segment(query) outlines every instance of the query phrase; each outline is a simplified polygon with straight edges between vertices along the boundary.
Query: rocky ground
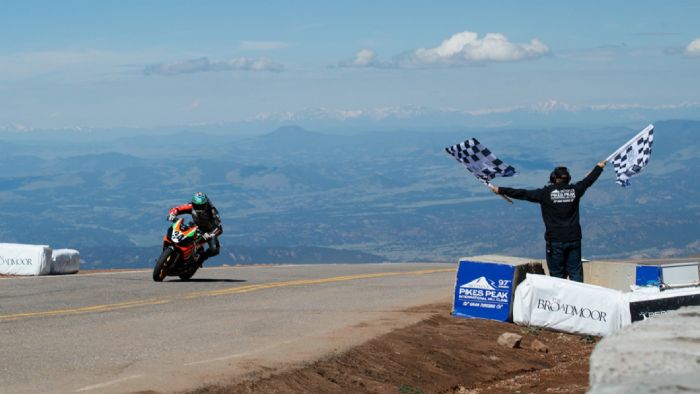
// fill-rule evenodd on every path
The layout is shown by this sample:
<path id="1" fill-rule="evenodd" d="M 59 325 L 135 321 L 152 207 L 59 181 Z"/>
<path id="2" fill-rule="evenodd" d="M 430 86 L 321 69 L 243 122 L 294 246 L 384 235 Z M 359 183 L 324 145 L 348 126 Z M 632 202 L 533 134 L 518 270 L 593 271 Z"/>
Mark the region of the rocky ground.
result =
<path id="1" fill-rule="evenodd" d="M 450 315 L 450 304 L 422 306 L 421 311 L 435 312 L 430 318 L 374 339 L 345 353 L 304 366 L 294 366 L 282 371 L 262 371 L 225 385 L 206 386 L 188 394 L 257 393 L 400 393 L 414 394 L 423 393 L 585 393 L 588 386 L 589 357 L 598 339 L 523 327 L 512 324 L 486 320 L 455 318 Z M 505 333 L 513 333 L 522 337 L 516 347 L 498 340 Z"/>

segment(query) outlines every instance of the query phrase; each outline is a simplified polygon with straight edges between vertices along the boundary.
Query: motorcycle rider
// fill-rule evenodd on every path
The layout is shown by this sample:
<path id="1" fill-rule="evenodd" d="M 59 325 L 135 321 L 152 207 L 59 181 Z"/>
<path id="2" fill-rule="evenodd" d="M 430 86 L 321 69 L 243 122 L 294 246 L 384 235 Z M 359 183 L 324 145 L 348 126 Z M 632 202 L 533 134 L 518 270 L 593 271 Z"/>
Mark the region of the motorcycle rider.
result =
<path id="1" fill-rule="evenodd" d="M 168 221 L 175 221 L 178 215 L 183 214 L 190 214 L 202 235 L 208 244 L 207 250 L 200 256 L 199 263 L 200 267 L 208 258 L 218 255 L 220 252 L 220 245 L 218 237 L 223 231 L 218 211 L 213 205 L 207 195 L 201 192 L 198 192 L 193 195 L 191 203 L 184 204 L 170 209 L 168 217 Z"/>

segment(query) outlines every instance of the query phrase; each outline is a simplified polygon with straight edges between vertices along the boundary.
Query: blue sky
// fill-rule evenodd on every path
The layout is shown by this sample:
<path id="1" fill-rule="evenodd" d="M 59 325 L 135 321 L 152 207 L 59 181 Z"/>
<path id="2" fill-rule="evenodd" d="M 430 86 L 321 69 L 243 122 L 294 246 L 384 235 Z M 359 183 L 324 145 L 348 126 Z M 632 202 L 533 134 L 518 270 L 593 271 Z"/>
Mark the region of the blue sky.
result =
<path id="1" fill-rule="evenodd" d="M 493 111 L 554 101 L 578 106 L 674 106 L 700 102 L 700 1 L 537 2 L 297 1 L 238 2 L 122 1 L 5 1 L 0 12 L 0 127 L 30 128 L 151 126 L 229 122 L 321 109 L 347 115 L 413 106 L 468 111 Z"/>

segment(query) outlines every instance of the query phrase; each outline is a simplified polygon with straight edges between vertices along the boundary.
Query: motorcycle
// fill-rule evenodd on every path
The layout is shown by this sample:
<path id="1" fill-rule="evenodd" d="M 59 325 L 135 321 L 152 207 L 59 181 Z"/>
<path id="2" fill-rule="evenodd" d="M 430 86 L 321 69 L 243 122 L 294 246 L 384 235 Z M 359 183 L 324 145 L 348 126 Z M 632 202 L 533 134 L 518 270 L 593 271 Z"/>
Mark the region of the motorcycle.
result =
<path id="1" fill-rule="evenodd" d="M 155 265 L 153 273 L 153 280 L 159 282 L 163 281 L 166 276 L 179 276 L 181 280 L 189 280 L 200 267 L 199 261 L 207 241 L 202 236 L 202 234 L 194 223 L 185 223 L 184 219 L 180 218 L 174 222 L 165 235 L 163 243 L 163 250 Z"/>

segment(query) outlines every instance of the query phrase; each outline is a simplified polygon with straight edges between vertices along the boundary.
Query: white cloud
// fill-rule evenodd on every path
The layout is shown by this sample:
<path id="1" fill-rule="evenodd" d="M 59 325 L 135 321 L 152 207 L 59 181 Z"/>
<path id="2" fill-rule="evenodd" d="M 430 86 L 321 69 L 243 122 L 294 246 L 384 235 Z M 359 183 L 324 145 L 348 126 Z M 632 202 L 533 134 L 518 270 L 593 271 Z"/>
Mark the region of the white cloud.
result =
<path id="1" fill-rule="evenodd" d="M 290 44 L 285 42 L 277 41 L 241 41 L 240 48 L 244 50 L 253 50 L 257 51 L 266 50 L 270 50 L 286 48 L 290 46 Z"/>
<path id="2" fill-rule="evenodd" d="M 367 68 L 371 67 L 380 68 L 393 67 L 393 65 L 388 63 L 381 62 L 378 60 L 375 52 L 371 50 L 367 49 L 362 49 L 356 53 L 354 59 L 350 60 L 345 60 L 338 63 L 337 67 L 344 68 Z"/>
<path id="3" fill-rule="evenodd" d="M 689 43 L 685 49 L 685 55 L 690 56 L 700 56 L 700 38 L 698 38 Z"/>
<path id="4" fill-rule="evenodd" d="M 361 67 L 365 67 L 373 64 L 376 60 L 376 56 L 374 52 L 370 50 L 364 49 L 359 51 L 356 55 L 356 57 L 352 63 L 355 66 Z"/>
<path id="5" fill-rule="evenodd" d="M 211 61 L 206 57 L 174 62 L 153 64 L 145 67 L 143 71 L 145 75 L 164 75 L 168 76 L 189 73 L 220 71 L 269 71 L 278 72 L 284 69 L 283 65 L 264 58 L 255 59 L 244 57 L 240 57 L 225 61 Z"/>
<path id="6" fill-rule="evenodd" d="M 391 61 L 380 61 L 372 50 L 364 49 L 359 51 L 353 60 L 339 62 L 337 67 L 374 68 L 422 68 L 452 66 L 460 66 L 491 62 L 510 62 L 537 58 L 547 55 L 550 51 L 548 47 L 537 39 L 533 39 L 528 43 L 512 43 L 505 35 L 498 33 L 489 33 L 480 39 L 477 33 L 465 31 L 453 35 L 436 47 L 430 48 L 421 48 L 397 56 Z"/>
<path id="7" fill-rule="evenodd" d="M 433 48 L 420 48 L 416 50 L 410 60 L 418 65 L 461 65 L 486 62 L 508 62 L 540 57 L 549 53 L 549 48 L 537 39 L 533 39 L 528 43 L 511 43 L 505 35 L 497 33 L 488 33 L 483 38 L 479 38 L 477 33 L 465 31 L 453 35 L 438 46 Z"/>

